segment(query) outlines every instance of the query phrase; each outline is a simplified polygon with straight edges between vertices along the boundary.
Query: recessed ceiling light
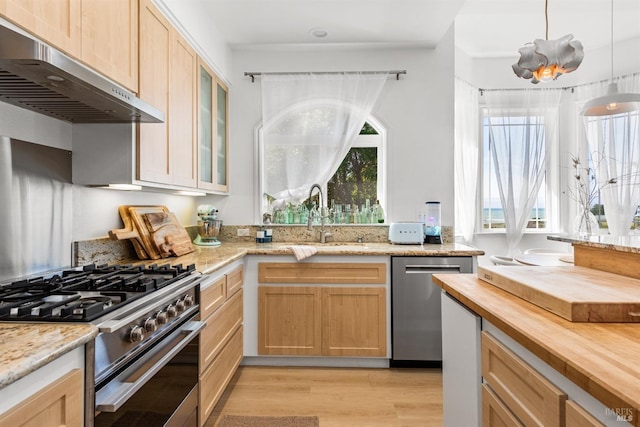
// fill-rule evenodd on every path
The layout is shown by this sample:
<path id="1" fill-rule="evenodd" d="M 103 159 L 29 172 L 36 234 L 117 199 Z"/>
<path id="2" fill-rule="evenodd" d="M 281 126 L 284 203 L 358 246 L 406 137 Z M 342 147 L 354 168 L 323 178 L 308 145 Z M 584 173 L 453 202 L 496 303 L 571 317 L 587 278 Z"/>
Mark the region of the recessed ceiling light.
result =
<path id="1" fill-rule="evenodd" d="M 314 28 L 309 31 L 309 33 L 312 37 L 317 38 L 324 38 L 328 36 L 328 32 L 326 29 L 318 27 L 319 28 Z"/>

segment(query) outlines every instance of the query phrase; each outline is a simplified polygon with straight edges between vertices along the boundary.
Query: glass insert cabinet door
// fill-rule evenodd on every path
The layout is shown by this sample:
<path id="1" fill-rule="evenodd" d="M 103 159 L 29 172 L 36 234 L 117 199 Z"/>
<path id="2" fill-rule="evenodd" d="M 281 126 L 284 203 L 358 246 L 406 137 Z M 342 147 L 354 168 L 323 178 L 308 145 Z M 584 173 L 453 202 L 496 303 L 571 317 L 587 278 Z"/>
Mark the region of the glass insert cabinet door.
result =
<path id="1" fill-rule="evenodd" d="M 198 115 L 199 149 L 199 173 L 198 188 L 220 192 L 228 192 L 228 88 L 201 59 L 199 66 L 199 111 Z"/>

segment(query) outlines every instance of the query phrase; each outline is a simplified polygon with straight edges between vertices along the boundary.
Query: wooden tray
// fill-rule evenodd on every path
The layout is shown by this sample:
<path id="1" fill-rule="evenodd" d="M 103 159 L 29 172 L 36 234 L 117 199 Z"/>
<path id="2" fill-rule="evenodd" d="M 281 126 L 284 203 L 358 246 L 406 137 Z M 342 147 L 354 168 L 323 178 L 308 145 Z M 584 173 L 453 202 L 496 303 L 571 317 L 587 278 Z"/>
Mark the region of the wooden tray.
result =
<path id="1" fill-rule="evenodd" d="M 573 322 L 640 322 L 640 280 L 588 268 L 572 266 L 561 267 L 523 266 L 478 266 L 477 274 L 480 279 Z"/>

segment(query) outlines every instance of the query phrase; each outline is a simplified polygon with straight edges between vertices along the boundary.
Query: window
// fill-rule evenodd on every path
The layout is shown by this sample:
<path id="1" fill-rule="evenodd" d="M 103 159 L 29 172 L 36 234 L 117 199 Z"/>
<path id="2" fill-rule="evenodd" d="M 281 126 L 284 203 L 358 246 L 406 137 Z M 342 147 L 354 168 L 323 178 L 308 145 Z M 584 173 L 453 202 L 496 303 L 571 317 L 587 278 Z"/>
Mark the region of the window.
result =
<path id="1" fill-rule="evenodd" d="M 489 119 L 488 110 L 484 109 L 482 120 L 482 164 L 481 168 L 482 178 L 481 198 L 482 206 L 482 231 L 488 231 L 505 230 L 505 218 L 504 211 L 500 197 L 498 181 L 496 177 L 496 167 L 493 156 L 491 138 L 504 138 L 510 141 L 509 147 L 512 157 L 511 168 L 516 171 L 524 167 L 519 161 L 528 157 L 525 151 L 526 142 L 541 138 L 543 143 L 542 150 L 546 149 L 544 145 L 545 140 L 544 115 L 526 115 L 514 110 L 510 111 L 508 116 L 499 117 L 493 116 Z M 543 178 L 537 197 L 526 226 L 526 230 L 546 230 L 548 226 L 548 207 L 550 204 L 548 198 L 548 178 L 549 164 L 547 164 L 547 172 Z M 516 195 L 514 197 L 521 197 L 524 195 Z"/>
<path id="2" fill-rule="evenodd" d="M 386 209 L 385 160 L 386 133 L 384 129 L 375 119 L 370 117 L 363 127 L 359 135 L 335 172 L 328 182 L 320 184 L 327 199 L 326 205 L 330 210 L 329 215 L 334 223 L 343 224 L 381 223 L 381 214 L 371 214 L 378 211 L 377 203 L 384 213 Z M 269 168 L 278 168 L 275 164 L 264 165 L 264 156 L 261 141 L 261 132 L 258 132 L 260 152 L 261 174 L 260 190 L 261 198 L 260 202 L 261 212 L 259 222 L 263 221 L 266 216 L 270 217 L 272 222 L 278 224 L 306 224 L 309 213 L 306 200 L 297 203 L 291 202 L 284 205 L 274 204 L 274 198 L 264 192 L 264 180 L 269 178 Z M 302 148 L 289 146 L 282 149 L 280 156 L 297 155 L 293 152 Z M 317 207 L 319 202 L 317 193 L 312 201 Z"/>

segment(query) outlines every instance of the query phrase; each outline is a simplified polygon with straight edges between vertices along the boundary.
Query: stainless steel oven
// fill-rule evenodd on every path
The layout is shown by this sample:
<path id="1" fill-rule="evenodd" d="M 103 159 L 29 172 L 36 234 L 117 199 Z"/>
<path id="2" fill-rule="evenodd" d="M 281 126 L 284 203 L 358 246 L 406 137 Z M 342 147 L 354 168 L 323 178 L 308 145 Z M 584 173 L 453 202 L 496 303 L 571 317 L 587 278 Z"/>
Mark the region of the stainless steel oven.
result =
<path id="1" fill-rule="evenodd" d="M 96 392 L 96 405 L 95 426 L 197 426 L 198 384 L 198 335 L 203 323 L 191 320 L 187 320 L 164 338 L 154 347 L 126 366 L 112 378 L 107 378 L 105 383 Z"/>
<path id="2" fill-rule="evenodd" d="M 47 275 L 26 278 L 0 286 L 0 321 L 74 322 L 91 322 L 100 330 L 93 343 L 86 346 L 86 375 L 85 426 L 197 426 L 199 333 L 205 324 L 199 321 L 199 286 L 204 277 L 195 271 L 195 265 L 141 265 L 88 266 Z"/>

